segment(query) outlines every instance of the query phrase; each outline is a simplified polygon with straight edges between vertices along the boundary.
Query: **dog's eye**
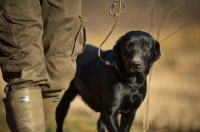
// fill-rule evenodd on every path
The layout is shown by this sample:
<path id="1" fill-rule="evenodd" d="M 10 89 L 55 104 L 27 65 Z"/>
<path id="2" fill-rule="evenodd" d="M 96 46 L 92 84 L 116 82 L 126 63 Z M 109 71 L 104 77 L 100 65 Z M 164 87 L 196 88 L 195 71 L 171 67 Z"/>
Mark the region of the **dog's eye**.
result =
<path id="1" fill-rule="evenodd" d="M 147 50 L 145 51 L 149 50 L 150 46 L 146 44 L 143 46 L 143 50 Z"/>
<path id="2" fill-rule="evenodd" d="M 125 47 L 127 50 L 133 49 L 133 46 L 128 44 L 126 44 Z"/>
<path id="3" fill-rule="evenodd" d="M 128 43 L 127 45 L 126 43 L 125 48 L 128 49 L 129 47 Z"/>

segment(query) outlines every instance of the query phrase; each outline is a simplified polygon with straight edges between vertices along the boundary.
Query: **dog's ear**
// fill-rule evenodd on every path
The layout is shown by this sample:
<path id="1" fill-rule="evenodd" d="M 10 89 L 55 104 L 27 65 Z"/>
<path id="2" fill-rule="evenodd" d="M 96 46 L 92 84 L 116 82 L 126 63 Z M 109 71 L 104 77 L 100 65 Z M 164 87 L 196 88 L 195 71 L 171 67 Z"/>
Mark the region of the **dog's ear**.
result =
<path id="1" fill-rule="evenodd" d="M 123 36 L 119 38 L 116 42 L 113 48 L 114 57 L 117 64 L 118 62 L 118 65 L 121 61 L 121 50 L 119 49 L 121 49 L 120 45 L 122 44 L 119 44 L 123 42 L 122 41 Z"/>
<path id="2" fill-rule="evenodd" d="M 116 42 L 113 48 L 113 51 L 118 54 L 118 53 L 120 49 L 120 44 L 123 36 L 121 36 Z"/>
<path id="3" fill-rule="evenodd" d="M 119 46 L 121 42 L 123 36 L 119 38 L 116 42 L 113 48 L 113 50 L 118 52 L 119 48 Z"/>
<path id="4" fill-rule="evenodd" d="M 160 45 L 158 41 L 155 41 L 155 45 L 154 52 L 153 59 L 151 63 L 152 65 L 153 63 L 154 62 L 159 59 L 161 55 L 160 50 Z"/>

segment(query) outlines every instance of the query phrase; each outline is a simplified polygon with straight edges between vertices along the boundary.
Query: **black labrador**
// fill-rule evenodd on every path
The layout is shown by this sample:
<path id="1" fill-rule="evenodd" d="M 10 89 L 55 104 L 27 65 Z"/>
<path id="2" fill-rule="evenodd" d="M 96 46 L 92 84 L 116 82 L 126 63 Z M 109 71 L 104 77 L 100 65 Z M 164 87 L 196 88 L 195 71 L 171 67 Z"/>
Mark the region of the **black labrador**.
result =
<path id="1" fill-rule="evenodd" d="M 123 36 L 118 40 L 113 48 L 113 50 L 101 51 L 101 57 L 105 60 L 109 61 L 114 62 L 115 66 L 109 66 L 103 63 L 99 58 L 97 54 L 98 48 L 91 45 L 87 45 L 85 50 L 77 59 L 77 71 L 75 77 L 72 81 L 69 88 L 65 93 L 57 108 L 56 112 L 57 132 L 62 132 L 62 126 L 70 104 L 74 97 L 79 94 L 87 105 L 94 110 L 101 113 L 100 117 L 97 123 L 98 132 L 106 132 L 106 127 L 109 132 L 129 132 L 130 129 L 135 116 L 136 111 L 144 99 L 146 94 L 147 81 L 146 78 L 149 72 L 150 68 L 155 61 L 159 59 L 160 55 L 160 46 L 158 42 L 149 34 L 145 32 L 139 31 L 130 31 Z M 118 118 L 118 114 L 121 114 L 121 120 L 119 125 Z"/>

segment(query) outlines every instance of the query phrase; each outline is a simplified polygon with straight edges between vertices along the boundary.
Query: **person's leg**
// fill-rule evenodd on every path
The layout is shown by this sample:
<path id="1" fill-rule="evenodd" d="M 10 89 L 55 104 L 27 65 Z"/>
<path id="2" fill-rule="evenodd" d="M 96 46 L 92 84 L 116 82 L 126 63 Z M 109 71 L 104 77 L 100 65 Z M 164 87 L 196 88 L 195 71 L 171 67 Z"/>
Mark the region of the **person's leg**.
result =
<path id="1" fill-rule="evenodd" d="M 77 55 L 81 53 L 83 50 L 85 43 L 84 19 L 80 16 L 81 8 L 81 0 L 58 0 L 60 1 L 52 0 L 43 0 L 41 4 L 42 6 L 42 14 L 44 29 L 43 39 L 43 43 L 45 55 L 46 64 L 49 75 L 49 81 L 50 87 L 42 87 L 43 92 L 44 104 L 45 115 L 46 127 L 54 113 L 59 101 L 58 97 L 61 98 L 63 93 L 68 87 L 70 82 L 73 78 L 75 74 L 76 66 L 76 59 Z"/>
<path id="2" fill-rule="evenodd" d="M 4 100 L 7 115 L 7 119 L 11 118 L 12 122 L 10 125 L 8 120 L 8 126 L 14 126 L 12 131 L 25 132 L 25 131 L 32 132 L 38 131 L 39 132 L 44 132 L 45 127 L 44 122 L 44 114 L 41 96 L 41 89 L 37 84 L 47 84 L 48 78 L 44 56 L 42 41 L 43 27 L 40 2 L 37 0 L 22 0 L 18 1 L 14 0 L 1 0 L 0 5 L 0 61 L 1 69 L 3 76 L 4 80 L 9 84 L 6 85 L 5 92 L 7 97 Z M 33 118 L 35 117 L 41 117 L 39 118 Z"/>

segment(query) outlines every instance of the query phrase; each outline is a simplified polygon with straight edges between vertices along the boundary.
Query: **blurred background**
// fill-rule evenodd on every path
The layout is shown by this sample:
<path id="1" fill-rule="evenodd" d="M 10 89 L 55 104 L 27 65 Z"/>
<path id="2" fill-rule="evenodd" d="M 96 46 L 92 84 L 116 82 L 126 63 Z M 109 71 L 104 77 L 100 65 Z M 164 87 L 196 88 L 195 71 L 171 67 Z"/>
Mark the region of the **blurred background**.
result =
<path id="1" fill-rule="evenodd" d="M 143 132 L 143 121 L 148 122 L 149 126 L 149 132 L 200 132 L 200 1 L 198 0 L 125 0 L 127 6 L 126 10 L 122 13 L 118 24 L 114 31 L 102 48 L 103 50 L 111 49 L 119 37 L 132 30 L 140 30 L 148 32 L 157 40 L 160 42 L 162 56 L 154 65 L 152 70 L 151 79 L 149 86 L 149 109 L 145 101 L 138 110 L 130 132 Z M 109 8 L 112 4 L 114 0 L 83 0 L 82 15 L 87 18 L 86 28 L 87 36 L 87 43 L 99 46 L 111 30 L 116 18 L 109 15 Z M 71 132 L 92 132 L 96 131 L 96 122 L 100 113 L 96 113 L 83 103 L 80 97 L 78 97 L 72 102 L 68 117 L 67 117 L 65 121 L 64 131 Z M 8 128 L 5 121 L 5 112 L 2 101 L 0 101 L 0 132 L 9 132 Z M 1 77 L 0 79 L 0 98 L 5 97 L 4 90 L 5 83 Z M 47 132 L 54 132 L 56 125 L 53 118 Z M 116 13 L 118 7 L 112 11 Z M 145 112 L 149 110 L 149 114 Z"/>

